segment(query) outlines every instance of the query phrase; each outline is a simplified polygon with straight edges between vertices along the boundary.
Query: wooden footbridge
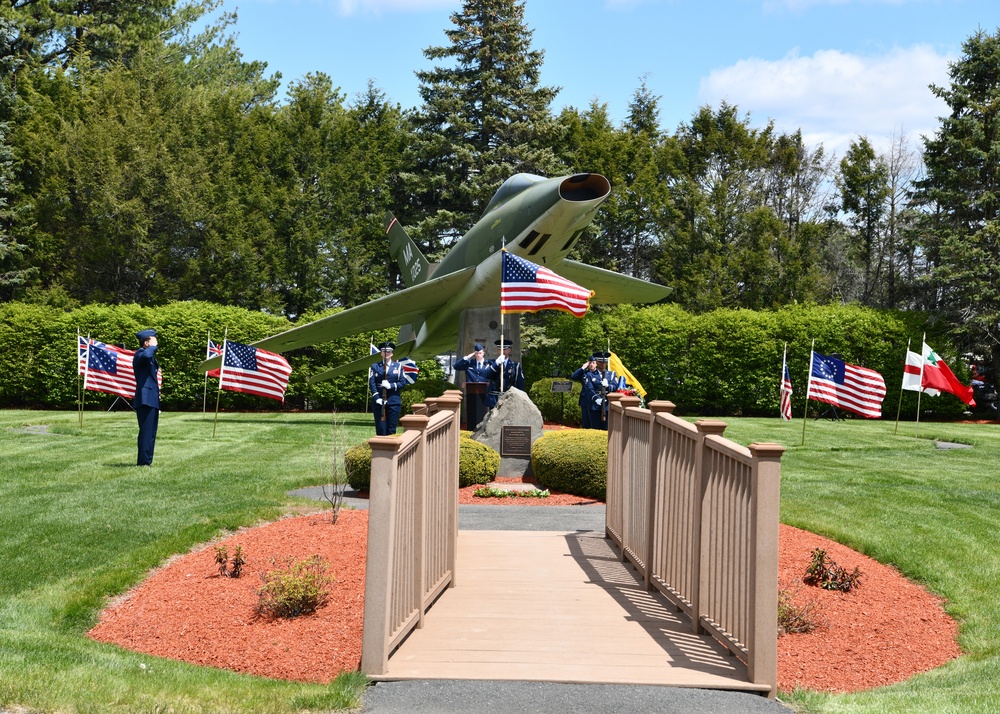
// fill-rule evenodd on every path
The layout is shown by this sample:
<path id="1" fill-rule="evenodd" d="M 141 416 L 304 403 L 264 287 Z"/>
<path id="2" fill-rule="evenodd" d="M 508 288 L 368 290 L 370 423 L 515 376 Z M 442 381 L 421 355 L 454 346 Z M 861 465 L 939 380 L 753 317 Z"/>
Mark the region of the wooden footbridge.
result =
<path id="1" fill-rule="evenodd" d="M 457 531 L 457 427 L 460 396 L 449 394 L 427 403 L 425 413 L 402 418 L 403 438 L 374 438 L 362 670 L 374 680 L 471 679 L 658 685 L 749 691 L 772 697 L 776 694 L 777 484 L 780 447 L 757 444 L 749 450 L 722 439 L 719 421 L 695 426 L 671 416 L 668 402 L 644 411 L 627 399 L 613 403 L 610 425 L 606 532 Z"/>

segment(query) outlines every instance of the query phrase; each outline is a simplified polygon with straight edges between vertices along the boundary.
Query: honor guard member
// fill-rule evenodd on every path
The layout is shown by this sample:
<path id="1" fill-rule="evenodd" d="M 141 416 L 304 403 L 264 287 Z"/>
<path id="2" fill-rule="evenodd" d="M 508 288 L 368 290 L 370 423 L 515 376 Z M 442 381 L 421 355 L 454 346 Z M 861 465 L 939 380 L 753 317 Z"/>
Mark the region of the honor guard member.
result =
<path id="1" fill-rule="evenodd" d="M 497 339 L 494 343 L 497 347 L 500 354 L 491 364 L 491 383 L 490 390 L 498 400 L 500 394 L 514 387 L 520 390 L 524 391 L 524 378 L 522 369 L 520 364 L 510 358 L 512 341 L 507 339 L 501 340 Z M 502 374 L 502 391 L 501 388 L 501 372 Z"/>
<path id="2" fill-rule="evenodd" d="M 466 372 L 466 382 L 479 383 L 490 383 L 492 378 L 494 362 L 485 360 L 484 346 L 480 343 L 475 343 L 472 352 L 453 364 L 453 370 Z M 496 404 L 497 394 L 490 394 L 488 390 L 481 399 L 485 409 L 490 409 Z"/>
<path id="3" fill-rule="evenodd" d="M 392 359 L 395 346 L 393 342 L 387 341 L 380 344 L 381 361 L 374 363 L 369 370 L 369 386 L 372 398 L 376 432 L 378 436 L 395 434 L 401 409 L 401 392 L 407 385 L 403 376 L 403 367 L 399 362 Z"/>
<path id="4" fill-rule="evenodd" d="M 160 402 L 160 392 L 157 378 L 158 364 L 155 356 L 158 346 L 156 329 L 148 329 L 135 333 L 141 347 L 133 355 L 133 369 L 136 385 L 133 403 L 137 416 L 139 430 L 137 441 L 138 452 L 136 465 L 149 466 L 152 462 L 157 431 Z"/>
<path id="5" fill-rule="evenodd" d="M 617 391 L 619 379 L 618 375 L 612 370 L 608 370 L 608 362 L 610 358 L 610 352 L 595 352 L 596 362 L 596 370 L 600 375 L 599 387 L 598 390 L 600 398 L 600 413 L 594 428 L 607 429 L 607 420 L 609 407 L 609 403 L 606 396 L 610 393 Z"/>
<path id="6" fill-rule="evenodd" d="M 581 427 L 587 429 L 601 429 L 601 410 L 603 405 L 601 375 L 597 368 L 598 353 L 593 353 L 585 363 L 571 375 L 571 379 L 582 383 L 582 388 L 579 403 L 581 410 Z"/>

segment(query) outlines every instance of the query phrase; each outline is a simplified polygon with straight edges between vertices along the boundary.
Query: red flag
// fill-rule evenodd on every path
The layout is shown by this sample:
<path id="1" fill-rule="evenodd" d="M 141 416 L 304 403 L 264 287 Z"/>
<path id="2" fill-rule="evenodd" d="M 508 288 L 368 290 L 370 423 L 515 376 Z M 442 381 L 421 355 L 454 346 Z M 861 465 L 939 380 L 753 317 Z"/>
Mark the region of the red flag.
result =
<path id="1" fill-rule="evenodd" d="M 923 355 L 924 363 L 921 386 L 928 387 L 953 394 L 966 404 L 972 407 L 976 406 L 973 396 L 973 389 L 962 384 L 953 373 L 948 366 L 927 344 L 923 342 Z"/>

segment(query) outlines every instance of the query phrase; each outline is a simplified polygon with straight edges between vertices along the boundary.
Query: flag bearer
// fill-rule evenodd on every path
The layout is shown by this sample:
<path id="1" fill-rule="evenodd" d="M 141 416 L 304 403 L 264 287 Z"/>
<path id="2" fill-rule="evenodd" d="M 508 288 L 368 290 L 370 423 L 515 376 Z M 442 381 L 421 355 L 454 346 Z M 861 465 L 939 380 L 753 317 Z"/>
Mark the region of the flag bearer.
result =
<path id="1" fill-rule="evenodd" d="M 619 380 L 617 373 L 612 370 L 608 369 L 608 362 L 610 358 L 610 352 L 605 351 L 594 353 L 597 359 L 596 366 L 596 370 L 600 375 L 600 385 L 598 389 L 600 400 L 600 412 L 597 423 L 594 428 L 607 429 L 607 421 L 609 406 L 607 395 L 618 390 Z"/>
<path id="2" fill-rule="evenodd" d="M 401 408 L 401 392 L 407 384 L 404 378 L 402 365 L 393 359 L 395 344 L 389 340 L 378 345 L 382 360 L 373 364 L 369 371 L 369 386 L 372 399 L 376 431 L 376 435 L 395 435 Z"/>
<path id="3" fill-rule="evenodd" d="M 160 392 L 157 378 L 158 366 L 155 354 L 158 348 L 157 334 L 155 329 L 148 329 L 135 333 L 141 347 L 133 354 L 133 369 L 136 385 L 133 404 L 137 417 L 139 430 L 137 441 L 138 452 L 137 459 L 137 466 L 150 466 L 153 458 L 160 406 Z"/>
<path id="4" fill-rule="evenodd" d="M 502 392 L 508 392 L 510 388 L 515 387 L 520 390 L 524 391 L 524 378 L 522 369 L 519 363 L 511 359 L 512 341 L 508 339 L 498 340 L 494 342 L 500 354 L 491 364 L 491 380 L 490 391 L 496 401 L 501 393 L 501 371 L 503 375 L 502 386 Z"/>
<path id="5" fill-rule="evenodd" d="M 595 352 L 585 363 L 571 375 L 571 379 L 583 383 L 579 402 L 582 416 L 581 427 L 587 429 L 600 429 L 602 409 L 604 400 L 602 396 L 602 377 L 597 368 L 599 353 Z"/>

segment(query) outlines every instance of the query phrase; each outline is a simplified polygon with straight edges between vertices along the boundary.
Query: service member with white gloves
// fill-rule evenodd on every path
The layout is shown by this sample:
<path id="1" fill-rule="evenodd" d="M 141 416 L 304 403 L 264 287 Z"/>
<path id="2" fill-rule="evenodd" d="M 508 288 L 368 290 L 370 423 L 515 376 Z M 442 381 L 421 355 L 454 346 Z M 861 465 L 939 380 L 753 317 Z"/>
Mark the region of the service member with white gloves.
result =
<path id="1" fill-rule="evenodd" d="M 372 365 L 369 371 L 369 387 L 372 399 L 376 431 L 376 435 L 395 435 L 401 408 L 401 391 L 408 385 L 403 376 L 403 367 L 399 362 L 392 359 L 395 346 L 393 342 L 387 341 L 378 345 L 382 359 Z"/>

